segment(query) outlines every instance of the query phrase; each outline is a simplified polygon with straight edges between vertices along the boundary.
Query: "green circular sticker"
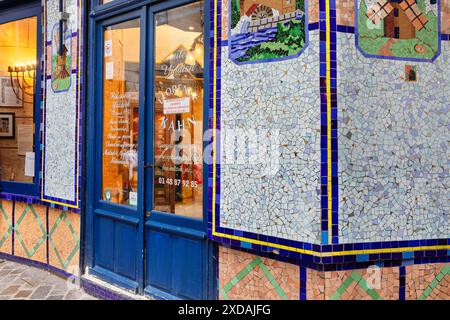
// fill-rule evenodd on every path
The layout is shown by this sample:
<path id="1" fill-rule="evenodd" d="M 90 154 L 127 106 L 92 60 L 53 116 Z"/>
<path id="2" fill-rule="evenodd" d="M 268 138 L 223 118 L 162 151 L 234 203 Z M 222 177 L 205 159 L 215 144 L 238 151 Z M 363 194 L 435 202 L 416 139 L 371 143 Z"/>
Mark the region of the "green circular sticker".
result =
<path id="1" fill-rule="evenodd" d="M 106 201 L 110 202 L 111 198 L 111 193 L 109 189 L 106 189 L 104 193 L 104 197 Z"/>

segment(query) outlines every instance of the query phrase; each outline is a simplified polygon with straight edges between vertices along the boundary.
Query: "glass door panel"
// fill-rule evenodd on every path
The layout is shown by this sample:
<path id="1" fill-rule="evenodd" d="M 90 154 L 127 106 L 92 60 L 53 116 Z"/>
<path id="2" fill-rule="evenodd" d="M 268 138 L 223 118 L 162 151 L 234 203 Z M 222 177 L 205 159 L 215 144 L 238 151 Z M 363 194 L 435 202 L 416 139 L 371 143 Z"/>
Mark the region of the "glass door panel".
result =
<path id="1" fill-rule="evenodd" d="M 155 34 L 154 53 L 154 124 L 154 149 L 153 210 L 202 220 L 203 214 L 203 100 L 204 55 L 203 0 L 155 14 L 154 25 Z"/>
<path id="2" fill-rule="evenodd" d="M 133 207 L 137 207 L 138 183 L 138 144 L 139 76 L 140 54 L 140 22 L 138 18 L 129 21 L 109 26 L 104 29 L 103 60 L 103 142 L 102 165 L 102 200 L 113 203 Z"/>

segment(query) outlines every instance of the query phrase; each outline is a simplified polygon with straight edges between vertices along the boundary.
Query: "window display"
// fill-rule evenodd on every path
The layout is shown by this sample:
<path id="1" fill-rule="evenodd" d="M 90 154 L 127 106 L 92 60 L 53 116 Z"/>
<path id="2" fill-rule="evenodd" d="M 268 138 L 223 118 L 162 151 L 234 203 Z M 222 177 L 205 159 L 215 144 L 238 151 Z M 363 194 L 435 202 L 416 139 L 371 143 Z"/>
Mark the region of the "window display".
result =
<path id="1" fill-rule="evenodd" d="M 34 178 L 34 171 L 28 168 L 34 168 L 34 147 L 35 143 L 34 138 L 35 123 L 34 110 L 36 78 L 37 40 L 37 17 L 31 17 L 0 24 L 0 115 L 0 180 L 4 181 L 32 183 Z"/>

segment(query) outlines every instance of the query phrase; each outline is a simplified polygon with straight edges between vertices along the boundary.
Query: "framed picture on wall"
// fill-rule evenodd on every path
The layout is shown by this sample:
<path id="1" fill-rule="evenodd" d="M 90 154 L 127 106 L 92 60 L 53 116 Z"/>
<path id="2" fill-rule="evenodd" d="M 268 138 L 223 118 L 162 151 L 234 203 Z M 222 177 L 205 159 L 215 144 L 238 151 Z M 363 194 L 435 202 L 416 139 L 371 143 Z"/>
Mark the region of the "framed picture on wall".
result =
<path id="1" fill-rule="evenodd" d="M 23 99 L 22 91 L 20 89 L 19 84 L 17 79 L 13 79 L 14 89 L 11 85 L 11 77 L 0 77 L 0 107 L 23 107 L 23 103 L 22 103 L 21 99 Z M 17 98 L 16 94 L 19 96 Z"/>
<path id="2" fill-rule="evenodd" d="M 0 138 L 14 138 L 15 134 L 15 114 L 13 113 L 0 113 Z"/>

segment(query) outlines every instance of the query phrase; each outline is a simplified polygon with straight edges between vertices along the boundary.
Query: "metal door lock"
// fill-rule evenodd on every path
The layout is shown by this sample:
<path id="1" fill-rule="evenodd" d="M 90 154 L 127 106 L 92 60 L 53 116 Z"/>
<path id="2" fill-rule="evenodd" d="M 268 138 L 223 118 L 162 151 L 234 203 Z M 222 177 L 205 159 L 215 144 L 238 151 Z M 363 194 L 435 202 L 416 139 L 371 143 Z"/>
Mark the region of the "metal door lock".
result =
<path id="1" fill-rule="evenodd" d="M 151 212 L 152 211 L 148 210 L 146 212 L 146 217 L 150 218 L 149 217 L 151 216 Z"/>

